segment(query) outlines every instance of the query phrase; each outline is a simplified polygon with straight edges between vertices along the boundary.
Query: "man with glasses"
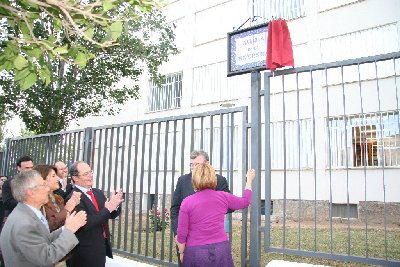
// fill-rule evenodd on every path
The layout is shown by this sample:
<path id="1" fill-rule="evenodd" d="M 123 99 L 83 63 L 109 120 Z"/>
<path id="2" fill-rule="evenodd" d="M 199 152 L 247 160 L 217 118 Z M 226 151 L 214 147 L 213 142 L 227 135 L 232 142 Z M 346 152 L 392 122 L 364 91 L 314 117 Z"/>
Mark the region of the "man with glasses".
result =
<path id="1" fill-rule="evenodd" d="M 192 184 L 192 172 L 191 172 L 182 176 L 178 178 L 175 190 L 173 196 L 171 207 L 171 223 L 173 232 L 175 236 L 177 235 L 178 219 L 179 212 L 182 201 L 187 197 L 195 193 Z M 190 155 L 190 167 L 192 171 L 194 164 L 199 163 L 205 163 L 209 162 L 209 156 L 206 151 L 200 150 L 193 150 Z M 230 192 L 228 184 L 226 178 L 222 176 L 217 174 L 217 185 L 216 190 L 221 191 Z M 177 248 L 178 254 L 178 261 L 179 267 L 181 264 L 179 254 L 179 250 Z"/>
<path id="2" fill-rule="evenodd" d="M 65 163 L 61 161 L 57 161 L 54 165 L 55 166 L 57 170 L 56 174 L 60 179 L 60 188 L 54 192 L 56 194 L 61 196 L 65 200 L 69 195 L 72 191 L 72 187 L 71 182 L 67 177 L 68 177 L 68 168 Z"/>
<path id="3" fill-rule="evenodd" d="M 50 189 L 39 173 L 31 170 L 19 173 L 12 180 L 11 184 L 14 198 L 19 202 L 5 224 L 0 237 L 0 244 L 6 266 L 53 266 L 75 247 L 78 243 L 78 240 L 74 233 L 86 223 L 86 214 L 82 211 L 77 213 L 73 212 L 67 218 L 64 226 L 50 233 L 45 216 L 41 213 L 40 208 L 48 202 L 49 198 L 48 194 Z"/>
<path id="4" fill-rule="evenodd" d="M 111 249 L 109 225 L 108 223 L 109 219 L 114 219 L 120 215 L 121 209 L 120 205 L 123 201 L 123 194 L 121 190 L 116 193 L 112 193 L 109 200 L 105 197 L 104 193 L 100 190 L 92 187 L 93 183 L 93 172 L 91 168 L 87 163 L 81 161 L 73 164 L 69 171 L 74 182 L 74 187 L 73 191 L 81 192 L 82 196 L 80 202 L 76 207 L 77 211 L 84 210 L 87 214 L 87 224 L 77 232 L 77 237 L 79 241 L 79 245 L 74 249 L 70 261 L 70 265 L 76 267 L 105 267 L 106 256 L 112 258 L 112 253 Z"/>

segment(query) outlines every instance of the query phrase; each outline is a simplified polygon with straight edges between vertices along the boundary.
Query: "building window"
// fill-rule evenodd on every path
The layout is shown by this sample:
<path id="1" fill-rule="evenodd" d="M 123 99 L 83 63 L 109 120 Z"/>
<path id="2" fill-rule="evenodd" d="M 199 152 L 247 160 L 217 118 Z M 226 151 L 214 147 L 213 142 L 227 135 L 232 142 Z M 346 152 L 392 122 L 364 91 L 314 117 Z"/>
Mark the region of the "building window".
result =
<path id="1" fill-rule="evenodd" d="M 172 109 L 181 107 L 182 89 L 182 72 L 178 73 L 170 74 L 165 76 L 165 80 L 162 86 L 157 86 L 157 84 L 153 81 L 150 82 L 149 107 L 149 111 L 156 111 Z"/>
<path id="2" fill-rule="evenodd" d="M 388 112 L 384 112 L 333 118 L 330 119 L 328 125 L 328 135 L 330 145 L 328 154 L 331 167 L 361 167 L 366 166 L 370 167 L 395 166 L 400 166 L 400 150 L 399 111 L 392 111 Z"/>

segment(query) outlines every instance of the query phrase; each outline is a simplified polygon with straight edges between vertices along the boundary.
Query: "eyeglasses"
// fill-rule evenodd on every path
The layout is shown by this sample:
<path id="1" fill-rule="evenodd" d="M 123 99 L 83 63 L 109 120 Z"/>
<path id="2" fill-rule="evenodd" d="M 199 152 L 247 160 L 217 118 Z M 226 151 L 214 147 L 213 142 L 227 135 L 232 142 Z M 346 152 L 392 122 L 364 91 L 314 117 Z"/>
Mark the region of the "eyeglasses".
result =
<path id="1" fill-rule="evenodd" d="M 93 170 L 89 171 L 88 171 L 82 174 L 78 175 L 79 176 L 87 177 L 88 176 L 91 174 L 93 175 Z"/>

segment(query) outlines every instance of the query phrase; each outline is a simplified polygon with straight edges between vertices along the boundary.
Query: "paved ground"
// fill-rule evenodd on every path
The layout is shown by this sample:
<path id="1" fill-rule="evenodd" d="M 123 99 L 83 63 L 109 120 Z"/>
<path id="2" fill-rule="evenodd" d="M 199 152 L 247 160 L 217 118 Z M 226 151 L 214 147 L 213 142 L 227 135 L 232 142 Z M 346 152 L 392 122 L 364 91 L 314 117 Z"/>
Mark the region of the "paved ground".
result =
<path id="1" fill-rule="evenodd" d="M 117 256 L 115 256 L 115 254 L 113 259 L 107 258 L 106 267 L 147 267 L 156 266 L 144 263 L 139 262 L 125 258 Z"/>
<path id="2" fill-rule="evenodd" d="M 114 256 L 114 259 L 111 259 L 107 258 L 106 267 L 151 267 L 156 265 L 152 265 L 144 263 L 139 262 L 121 257 L 117 256 Z M 324 265 L 315 265 L 304 263 L 291 262 L 287 261 L 279 260 L 273 260 L 267 264 L 266 267 L 327 267 Z"/>
<path id="3" fill-rule="evenodd" d="M 326 265 L 315 265 L 304 263 L 291 262 L 282 260 L 273 260 L 267 264 L 266 267 L 321 267 Z"/>

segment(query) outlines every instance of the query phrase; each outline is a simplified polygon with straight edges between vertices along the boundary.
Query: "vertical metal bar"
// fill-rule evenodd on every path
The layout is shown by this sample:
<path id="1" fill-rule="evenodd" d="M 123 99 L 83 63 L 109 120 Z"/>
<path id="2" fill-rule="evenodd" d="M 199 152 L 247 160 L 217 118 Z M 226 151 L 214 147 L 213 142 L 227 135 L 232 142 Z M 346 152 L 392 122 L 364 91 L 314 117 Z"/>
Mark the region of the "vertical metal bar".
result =
<path id="1" fill-rule="evenodd" d="M 231 192 L 234 192 L 233 181 L 233 173 L 234 159 L 235 159 L 233 151 L 234 147 L 233 148 L 234 140 L 234 131 L 235 127 L 234 122 L 234 113 L 228 113 L 228 117 L 230 128 L 228 129 L 228 133 L 231 137 L 230 139 L 228 138 L 229 153 L 227 160 L 227 165 L 229 164 L 227 172 L 228 173 L 228 177 L 227 178 L 229 182 L 229 187 Z M 229 231 L 229 239 L 232 243 L 232 229 L 232 213 L 228 213 Z M 246 176 L 241 176 L 244 177 Z"/>
<path id="2" fill-rule="evenodd" d="M 351 249 L 351 244 L 350 223 L 350 214 L 349 193 L 349 158 L 347 146 L 348 144 L 348 123 L 346 111 L 346 102 L 344 84 L 343 70 L 343 66 L 340 67 L 341 75 L 342 99 L 343 111 L 343 112 L 345 131 L 345 149 L 346 177 L 346 195 L 347 207 L 348 235 L 347 254 L 349 255 L 351 254 L 350 247 Z"/>
<path id="3" fill-rule="evenodd" d="M 261 122 L 260 109 L 261 111 L 260 99 L 261 77 L 259 72 L 252 72 L 251 75 L 251 168 L 256 169 L 256 177 L 252 189 L 253 192 L 252 197 L 251 213 L 250 240 L 250 266 L 259 266 L 261 258 L 261 235 L 259 228 L 261 223 L 260 212 L 260 203 L 261 191 L 260 193 L 261 183 L 260 175 L 261 167 L 261 150 L 260 146 L 261 140 L 261 131 L 260 126 Z"/>
<path id="4" fill-rule="evenodd" d="M 265 154 L 265 158 L 264 162 L 265 168 L 265 225 L 264 231 L 265 243 L 265 252 L 269 252 L 271 245 L 271 183 L 271 136 L 270 129 L 271 125 L 270 112 L 271 110 L 270 99 L 271 73 L 265 73 L 264 78 L 264 126 L 264 138 L 265 142 L 264 146 Z"/>
<path id="5" fill-rule="evenodd" d="M 148 192 L 147 205 L 149 205 L 151 202 L 151 193 L 150 195 L 151 189 L 151 184 L 152 160 L 153 134 L 154 122 L 150 123 L 149 143 L 148 164 L 148 170 L 147 175 L 148 173 L 147 182 L 148 182 L 147 187 Z M 150 211 L 149 210 L 149 206 L 148 206 L 147 206 L 146 219 L 146 237 L 145 256 L 148 256 L 149 242 L 149 215 Z M 151 206 L 150 209 L 152 208 Z"/>
<path id="6" fill-rule="evenodd" d="M 68 148 L 68 156 L 66 160 L 66 162 L 67 162 L 72 159 L 71 154 L 72 144 L 73 142 L 72 137 L 73 137 L 72 133 L 69 133 L 68 135 L 69 139 Z M 93 152 L 94 147 L 93 143 L 93 139 L 95 136 L 94 137 L 94 132 L 91 133 L 92 135 L 90 150 L 91 148 L 90 152 L 89 150 L 91 157 Z M 91 161 L 91 166 L 93 166 L 93 161 L 92 163 Z M 92 162 L 92 156 L 90 159 L 91 159 Z"/>
<path id="7" fill-rule="evenodd" d="M 200 125 L 201 123 L 200 128 L 200 148 L 204 150 L 205 150 L 204 145 L 204 139 L 203 135 L 204 129 L 204 117 L 202 117 L 204 116 L 200 117 Z"/>
<path id="8" fill-rule="evenodd" d="M 74 132 L 73 135 L 73 149 L 72 147 L 73 154 L 71 160 L 71 162 L 73 162 L 77 161 L 77 152 L 76 148 L 78 143 L 77 137 L 78 133 L 76 132 Z M 96 146 L 94 142 L 93 150 L 94 149 L 96 149 Z M 94 136 L 96 136 L 96 131 L 93 132 Z M 100 162 L 100 159 L 98 159 L 98 162 Z M 68 167 L 68 162 L 66 162 L 66 163 Z"/>
<path id="9" fill-rule="evenodd" d="M 79 131 L 78 136 L 78 143 L 77 141 L 78 146 L 76 150 L 77 150 L 77 156 L 76 161 L 80 161 L 83 160 L 83 150 L 81 153 L 81 142 L 82 142 L 81 140 L 83 133 L 82 131 Z"/>
<path id="10" fill-rule="evenodd" d="M 298 73 L 296 71 L 296 90 L 297 100 L 296 98 L 297 106 L 297 131 L 298 139 L 297 137 L 298 147 L 298 198 L 298 248 L 300 251 L 301 247 L 301 200 L 302 202 L 301 195 L 301 148 L 300 141 L 301 143 L 300 133 L 301 135 L 300 126 L 300 102 L 298 77 Z"/>
<path id="11" fill-rule="evenodd" d="M 166 186 L 168 167 L 168 153 L 169 133 L 169 127 L 170 121 L 166 121 L 165 125 L 164 152 L 164 163 L 163 174 L 164 172 L 163 180 L 163 184 L 162 191 L 163 189 L 162 198 L 162 206 L 161 210 L 162 218 L 162 231 L 161 236 L 162 234 L 161 241 L 161 260 L 164 260 L 165 232 L 166 224 L 165 226 L 166 214 L 166 206 L 165 208 L 167 186 Z"/>
<path id="12" fill-rule="evenodd" d="M 396 102 L 397 112 L 395 112 L 395 116 L 397 116 L 397 123 L 398 131 L 400 131 L 400 119 L 399 108 L 400 110 L 399 101 L 398 88 L 397 81 L 398 73 L 397 75 L 396 64 L 396 60 L 397 59 L 393 58 L 394 77 L 395 88 L 396 96 Z M 394 164 L 399 165 L 400 163 L 400 159 L 398 156 L 399 153 L 395 153 L 396 155 L 396 163 Z M 400 145 L 398 142 L 397 144 L 397 139 L 395 139 L 396 144 L 395 147 L 399 147 Z M 398 148 L 395 150 L 397 151 L 400 149 Z"/>
<path id="13" fill-rule="evenodd" d="M 84 154 L 84 158 L 83 160 L 88 164 L 93 167 L 92 162 L 93 141 L 93 128 L 91 127 L 87 127 L 89 128 L 85 128 L 85 139 Z M 66 148 L 64 151 L 64 160 L 66 160 L 65 154 L 66 152 Z"/>
<path id="14" fill-rule="evenodd" d="M 209 154 L 210 160 L 210 164 L 213 165 L 213 152 L 214 146 L 213 148 L 214 141 L 213 143 L 214 137 L 214 126 L 213 128 L 214 122 L 214 115 L 211 115 L 210 118 L 210 146 L 209 150 L 210 148 Z"/>
<path id="15" fill-rule="evenodd" d="M 111 127 L 110 143 L 110 147 L 109 152 L 110 150 L 108 161 L 108 173 L 107 177 L 108 177 L 107 185 L 106 190 L 107 188 L 107 195 L 108 199 L 110 196 L 111 184 L 112 170 L 112 166 L 114 147 L 114 137 L 115 127 Z"/>
<path id="16" fill-rule="evenodd" d="M 109 132 L 110 128 L 105 128 L 104 131 L 105 131 L 104 146 L 103 160 L 102 169 L 101 188 L 104 193 L 105 187 L 106 180 L 105 182 L 106 176 L 107 156 L 109 135 Z M 99 172 L 98 175 L 100 174 Z"/>
<path id="17" fill-rule="evenodd" d="M 367 144 L 366 135 L 365 133 L 367 129 L 364 112 L 363 103 L 362 90 L 361 81 L 360 64 L 357 64 L 358 78 L 358 83 L 360 99 L 361 112 L 362 120 L 361 122 L 360 133 L 362 128 L 365 131 L 361 134 L 360 138 L 360 142 L 361 140 L 365 144 L 364 153 L 362 160 L 364 159 L 363 165 L 364 181 L 364 202 L 365 208 L 364 206 L 365 214 L 365 257 L 367 258 L 369 257 L 368 246 L 369 245 L 368 238 L 368 213 L 367 192 L 367 175 L 368 153 L 368 148 Z"/>
<path id="18" fill-rule="evenodd" d="M 126 191 L 126 187 L 125 190 L 123 189 L 124 181 L 124 171 L 125 159 L 126 139 L 126 131 L 128 126 L 123 126 L 122 141 L 121 163 L 120 166 L 120 176 L 119 187 L 114 189 L 118 192 L 121 188 L 125 193 Z M 120 249 L 121 243 L 121 235 L 122 221 L 122 217 L 118 222 L 118 231 L 117 248 Z M 128 214 L 126 211 L 124 214 L 125 221 L 127 221 Z M 124 233 L 124 240 L 125 242 L 127 236 L 126 231 Z M 126 201 L 124 206 L 128 206 Z M 126 250 L 126 246 L 125 245 L 124 250 Z M 129 166 L 129 162 L 128 160 L 128 164 Z M 126 193 L 125 196 L 126 198 Z"/>
<path id="19" fill-rule="evenodd" d="M 97 163 L 98 161 L 96 175 L 99 180 L 100 178 L 100 176 L 101 164 L 100 164 L 102 157 L 101 149 L 102 145 L 102 134 L 103 130 L 101 129 L 99 129 L 94 131 L 94 136 L 97 136 L 98 134 L 98 138 L 96 138 L 96 140 L 99 140 L 94 143 L 94 149 L 96 149 L 96 143 L 97 145 L 97 151 L 98 149 L 97 156 Z M 100 179 L 97 185 L 98 189 L 100 186 Z M 106 156 L 107 155 L 102 156 L 105 158 Z M 104 175 L 103 176 L 104 178 Z"/>
<path id="20" fill-rule="evenodd" d="M 241 175 L 245 177 L 246 173 L 245 173 L 248 168 L 248 130 L 248 111 L 246 106 L 242 113 L 242 119 L 241 128 L 242 130 L 241 151 L 243 167 Z M 248 237 L 248 233 L 247 235 L 248 229 L 247 225 L 248 217 L 248 208 L 242 210 L 242 223 L 241 228 L 242 226 L 241 237 L 241 267 L 245 267 L 247 263 L 247 253 L 248 243 L 247 245 Z M 244 191 L 245 186 L 246 182 L 245 178 L 242 181 L 242 190 Z"/>
<path id="21" fill-rule="evenodd" d="M 219 164 L 220 162 L 219 170 L 219 174 L 222 175 L 224 154 L 224 136 L 223 138 L 224 132 L 224 125 L 223 121 L 224 121 L 222 112 L 219 116 L 220 118 L 220 144 L 219 142 L 220 151 Z"/>
<path id="22" fill-rule="evenodd" d="M 192 132 L 191 136 L 190 151 L 193 151 L 194 149 L 194 137 L 195 129 L 194 122 L 195 124 L 195 119 L 193 116 L 191 119 L 191 134 Z"/>
<path id="23" fill-rule="evenodd" d="M 153 231 L 153 258 L 156 258 L 156 254 L 157 246 L 156 247 L 157 241 L 157 230 L 158 232 L 157 225 L 157 221 L 158 201 L 158 189 L 159 177 L 158 179 L 159 173 L 159 160 L 160 150 L 161 130 L 161 122 L 157 122 L 157 137 L 156 158 L 155 188 L 154 205 L 155 207 L 153 213 L 154 218 L 153 223 Z M 164 210 L 160 212 L 164 213 Z"/>
<path id="24" fill-rule="evenodd" d="M 172 145 L 172 157 L 171 159 L 172 163 L 171 182 L 171 202 L 174 196 L 175 182 L 175 166 L 176 150 L 177 130 L 177 120 L 174 120 L 173 140 Z M 174 236 L 172 228 L 172 223 L 170 223 L 170 239 L 169 262 L 172 262 L 172 257 L 174 249 Z M 181 157 L 183 157 L 183 154 L 181 154 Z"/>
<path id="25" fill-rule="evenodd" d="M 181 157 L 181 169 L 180 171 L 181 175 L 184 174 L 184 168 L 185 168 L 184 164 L 185 160 L 184 161 L 185 155 L 185 137 L 186 133 L 185 132 L 186 125 L 186 121 L 185 118 L 182 122 L 182 137 Z M 191 151 L 188 152 L 191 153 Z"/>
<path id="26" fill-rule="evenodd" d="M 133 197 L 132 204 L 132 215 L 131 219 L 132 223 L 131 230 L 131 238 L 130 251 L 132 254 L 133 250 L 134 242 L 135 234 L 134 236 L 136 221 L 136 199 L 137 193 L 136 189 L 137 179 L 138 155 L 139 139 L 139 126 L 141 125 L 135 125 L 135 144 L 133 173 L 132 192 L 132 199 Z M 128 164 L 128 173 L 130 173 L 130 163 L 131 161 L 129 157 Z M 139 194 L 139 201 L 141 205 L 141 203 L 140 198 L 141 200 L 141 194 Z M 141 206 L 139 206 L 139 210 L 141 210 Z M 130 143 L 131 145 L 131 140 Z"/>
<path id="27" fill-rule="evenodd" d="M 382 160 L 381 162 L 382 174 L 383 198 L 384 200 L 384 233 L 385 255 L 385 259 L 388 260 L 388 253 L 387 248 L 388 244 L 387 237 L 387 214 L 386 193 L 385 172 L 385 166 L 386 164 L 385 159 L 384 152 L 385 151 L 381 150 Z M 377 63 L 378 62 L 374 61 L 376 84 L 378 99 L 379 124 L 380 128 L 380 133 L 381 143 L 383 140 L 383 129 L 382 120 L 381 103 L 380 90 L 378 72 L 377 67 Z"/>
<path id="28" fill-rule="evenodd" d="M 4 154 L 2 163 L 2 167 L 1 169 L 2 173 L 7 174 L 9 175 L 10 169 L 9 162 L 10 162 L 11 144 L 11 140 L 10 138 L 6 138 L 4 142 L 4 148 L 3 152 Z"/>
<path id="29" fill-rule="evenodd" d="M 111 183 L 109 183 L 109 188 L 108 192 L 110 197 L 111 195 L 111 193 L 116 190 L 117 190 L 118 176 L 118 170 L 119 162 L 118 164 L 119 159 L 120 149 L 119 150 L 120 144 L 119 146 L 120 138 L 120 133 L 121 127 L 117 127 L 117 131 L 116 135 L 117 135 L 116 139 L 115 150 L 114 171 L 113 188 L 111 188 Z M 112 244 L 114 244 L 115 240 L 115 220 L 112 220 Z M 110 163 L 110 167 L 111 169 L 111 165 Z"/>
<path id="30" fill-rule="evenodd" d="M 285 92 L 284 75 L 282 75 L 282 103 L 283 125 L 283 157 L 284 155 L 283 166 L 284 170 L 283 177 L 283 183 L 284 181 L 283 188 L 283 227 L 282 244 L 282 248 L 286 248 L 286 203 L 287 189 L 286 191 L 287 185 L 287 157 L 286 136 L 286 115 L 285 108 L 286 110 L 285 101 Z"/>
<path id="31" fill-rule="evenodd" d="M 332 212 L 332 168 L 331 147 L 331 138 L 330 117 L 330 108 L 328 84 L 328 77 L 327 79 L 328 73 L 326 68 L 324 69 L 325 73 L 325 77 L 326 97 L 327 117 L 326 121 L 327 125 L 328 143 L 328 157 L 329 179 L 329 203 L 330 237 L 330 253 L 333 253 L 333 233 Z M 316 174 L 316 164 L 315 151 L 314 154 L 314 174 Z M 314 175 L 314 190 L 316 187 L 316 175 Z M 315 138 L 315 125 L 314 127 L 314 140 Z M 316 251 L 316 245 L 313 250 Z M 314 147 L 314 152 L 315 150 L 315 145 Z M 316 213 L 316 210 L 313 212 Z M 315 227 L 316 229 L 316 224 Z"/>
<path id="32" fill-rule="evenodd" d="M 142 143 L 141 163 L 140 189 L 139 208 L 139 217 L 138 236 L 138 254 L 141 254 L 141 250 L 142 234 L 141 235 L 142 230 L 142 226 L 143 202 L 143 192 L 144 172 L 144 162 L 145 152 L 146 142 L 145 144 L 146 138 L 146 133 L 147 125 L 143 123 L 142 128 L 143 126 Z"/>

